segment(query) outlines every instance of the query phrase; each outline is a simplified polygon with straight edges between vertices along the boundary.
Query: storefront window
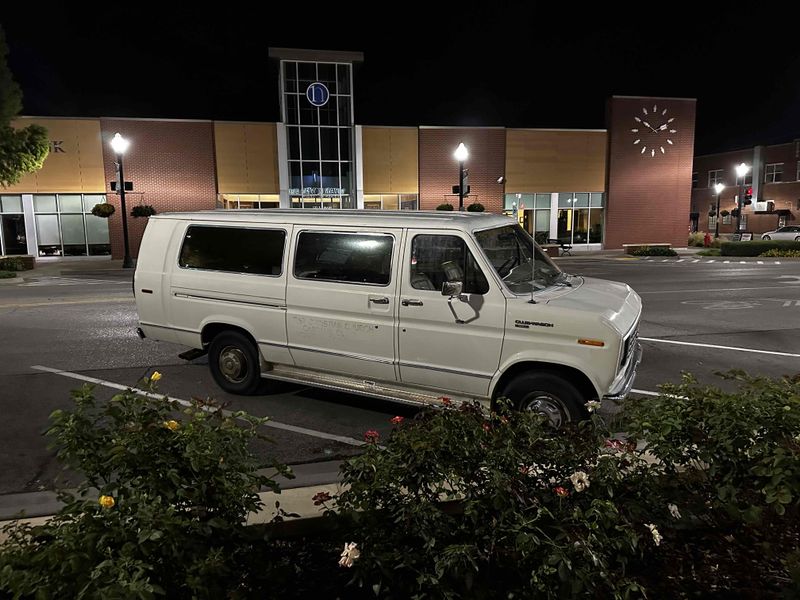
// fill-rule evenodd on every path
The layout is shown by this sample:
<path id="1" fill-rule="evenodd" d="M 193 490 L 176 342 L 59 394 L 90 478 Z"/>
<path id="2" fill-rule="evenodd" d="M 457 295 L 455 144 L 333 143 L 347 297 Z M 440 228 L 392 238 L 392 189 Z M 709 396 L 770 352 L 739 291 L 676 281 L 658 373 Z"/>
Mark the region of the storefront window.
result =
<path id="1" fill-rule="evenodd" d="M 418 202 L 418 196 L 415 194 L 370 194 L 364 196 L 364 208 L 374 210 L 389 210 L 393 211 L 402 210 L 417 210 Z"/>
<path id="2" fill-rule="evenodd" d="M 601 210 L 589 210 L 589 243 L 602 243 L 603 239 L 604 221 L 604 212 Z"/>
<path id="3" fill-rule="evenodd" d="M 91 210 L 96 204 L 106 202 L 106 197 L 101 194 L 61 194 L 57 195 L 33 195 L 33 203 L 38 244 L 38 252 L 40 256 L 68 256 L 109 255 L 111 252 L 108 220 L 91 214 Z"/>

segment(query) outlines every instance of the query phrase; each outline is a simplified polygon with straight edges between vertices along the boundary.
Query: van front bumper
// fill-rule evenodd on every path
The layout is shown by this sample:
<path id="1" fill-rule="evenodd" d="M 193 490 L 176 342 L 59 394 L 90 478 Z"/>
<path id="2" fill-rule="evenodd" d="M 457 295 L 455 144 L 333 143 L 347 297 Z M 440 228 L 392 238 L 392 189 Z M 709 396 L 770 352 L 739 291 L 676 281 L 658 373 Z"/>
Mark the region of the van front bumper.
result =
<path id="1" fill-rule="evenodd" d="M 602 399 L 617 402 L 623 400 L 629 393 L 633 385 L 636 376 L 637 368 L 642 359 L 642 349 L 640 344 L 636 343 L 635 351 L 625 367 L 616 378 L 611 387 L 608 394 L 604 395 Z"/>

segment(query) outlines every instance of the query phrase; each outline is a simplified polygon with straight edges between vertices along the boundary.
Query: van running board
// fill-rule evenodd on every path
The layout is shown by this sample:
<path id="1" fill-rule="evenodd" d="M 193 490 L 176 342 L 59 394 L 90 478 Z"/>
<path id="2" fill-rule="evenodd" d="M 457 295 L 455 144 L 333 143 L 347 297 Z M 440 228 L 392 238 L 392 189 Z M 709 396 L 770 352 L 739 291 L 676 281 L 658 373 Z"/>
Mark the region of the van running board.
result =
<path id="1" fill-rule="evenodd" d="M 305 384 L 310 386 L 377 398 L 419 406 L 445 406 L 444 398 L 448 398 L 450 402 L 457 403 L 479 401 L 488 408 L 490 403 L 488 399 L 471 396 L 448 394 L 423 388 L 408 388 L 386 383 L 378 383 L 344 375 L 318 371 L 312 371 L 286 365 L 271 365 L 272 369 L 261 373 L 262 378 Z"/>
<path id="2" fill-rule="evenodd" d="M 205 355 L 208 353 L 208 349 L 199 349 L 195 348 L 179 354 L 178 357 L 184 360 L 190 361 Z"/>

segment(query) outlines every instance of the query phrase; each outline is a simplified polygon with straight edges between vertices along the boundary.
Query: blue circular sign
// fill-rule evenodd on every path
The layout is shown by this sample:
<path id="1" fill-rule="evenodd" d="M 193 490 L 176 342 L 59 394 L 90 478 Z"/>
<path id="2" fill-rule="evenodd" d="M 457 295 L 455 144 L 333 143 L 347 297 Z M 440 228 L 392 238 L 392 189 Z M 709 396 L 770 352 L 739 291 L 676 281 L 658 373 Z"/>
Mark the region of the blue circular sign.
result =
<path id="1" fill-rule="evenodd" d="M 316 82 L 309 85 L 306 91 L 306 97 L 311 104 L 317 107 L 323 106 L 328 102 L 330 94 L 328 88 L 322 83 Z"/>

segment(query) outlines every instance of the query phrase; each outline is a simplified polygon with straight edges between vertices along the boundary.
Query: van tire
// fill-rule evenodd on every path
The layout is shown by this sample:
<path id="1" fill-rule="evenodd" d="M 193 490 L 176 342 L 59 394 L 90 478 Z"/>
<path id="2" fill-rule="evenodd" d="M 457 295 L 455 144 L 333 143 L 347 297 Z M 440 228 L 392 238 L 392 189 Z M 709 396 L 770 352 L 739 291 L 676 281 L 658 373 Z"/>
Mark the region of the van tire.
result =
<path id="1" fill-rule="evenodd" d="M 257 350 L 250 339 L 238 331 L 224 331 L 215 336 L 211 342 L 209 349 L 209 366 L 216 383 L 226 392 L 238 395 L 251 395 L 256 392 L 261 382 L 260 363 Z"/>
<path id="2" fill-rule="evenodd" d="M 583 407 L 585 401 L 576 387 L 556 374 L 544 372 L 527 372 L 519 375 L 510 381 L 498 396 L 508 398 L 516 409 L 520 411 L 532 411 L 546 416 L 554 427 L 558 428 L 568 422 L 583 420 L 586 416 L 586 412 Z"/>

